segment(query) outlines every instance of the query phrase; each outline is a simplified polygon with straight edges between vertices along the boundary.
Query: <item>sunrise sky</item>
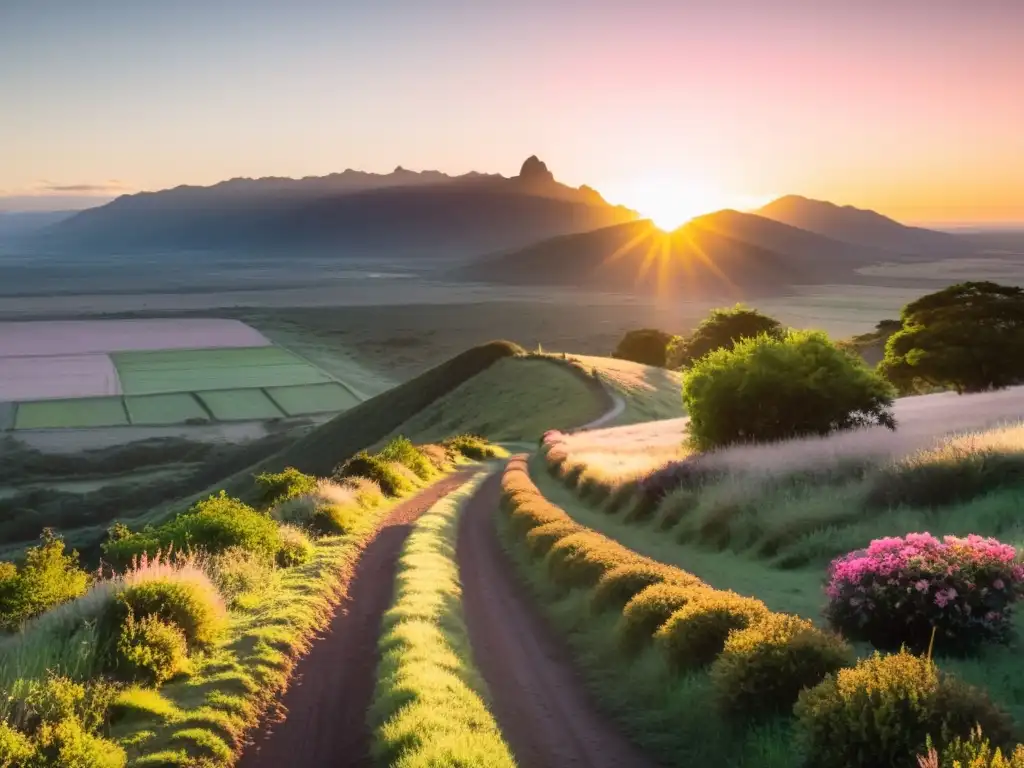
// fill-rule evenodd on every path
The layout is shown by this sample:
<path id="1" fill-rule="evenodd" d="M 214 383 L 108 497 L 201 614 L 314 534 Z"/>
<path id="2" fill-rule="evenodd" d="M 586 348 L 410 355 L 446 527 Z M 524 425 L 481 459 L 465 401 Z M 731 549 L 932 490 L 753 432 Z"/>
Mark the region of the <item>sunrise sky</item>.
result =
<path id="1" fill-rule="evenodd" d="M 0 0 L 0 209 L 81 205 L 81 197 L 216 182 L 233 176 L 320 175 L 350 167 L 388 172 L 396 165 L 458 173 L 475 170 L 513 174 L 528 154 L 540 155 L 562 182 L 595 186 L 610 199 L 642 210 L 678 207 L 686 214 L 724 207 L 751 207 L 788 192 L 873 208 L 907 222 L 1024 222 L 1024 2 L 1017 0 L 636 0 L 630 3 L 601 0 L 391 0 L 327 1 L 191 0 L 159 3 L 131 0 Z"/>

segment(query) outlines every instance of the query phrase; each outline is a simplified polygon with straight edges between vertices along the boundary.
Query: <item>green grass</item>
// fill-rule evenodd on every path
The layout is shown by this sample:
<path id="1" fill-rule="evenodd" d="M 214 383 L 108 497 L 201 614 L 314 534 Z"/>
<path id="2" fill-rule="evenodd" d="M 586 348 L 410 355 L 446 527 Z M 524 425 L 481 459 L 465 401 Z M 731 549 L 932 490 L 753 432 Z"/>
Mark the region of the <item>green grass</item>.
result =
<path id="1" fill-rule="evenodd" d="M 275 403 L 261 389 L 236 389 L 205 392 L 197 392 L 198 396 L 217 420 L 224 421 L 263 420 L 282 417 L 284 415 Z"/>
<path id="2" fill-rule="evenodd" d="M 191 419 L 209 420 L 209 415 L 190 393 L 175 393 L 171 394 L 134 396 L 124 397 L 132 425 L 159 425 L 182 424 Z"/>
<path id="3" fill-rule="evenodd" d="M 209 390 L 222 390 L 272 386 L 278 387 L 328 382 L 332 380 L 328 375 L 301 358 L 279 347 L 278 346 L 190 350 L 174 350 L 115 353 L 111 355 L 125 394 L 136 395 Z"/>
<path id="4" fill-rule="evenodd" d="M 552 360 L 524 358 L 508 358 L 497 362 L 487 370 L 470 379 L 412 417 L 392 433 L 405 435 L 416 442 L 435 442 L 452 435 L 462 433 L 479 434 L 493 441 L 535 440 L 549 428 L 567 428 L 595 419 L 604 412 L 605 403 L 572 371 Z"/>
<path id="5" fill-rule="evenodd" d="M 290 416 L 344 411 L 359 404 L 362 401 L 343 385 L 339 383 L 325 383 L 284 387 L 269 387 L 264 390 L 285 414 Z"/>
<path id="6" fill-rule="evenodd" d="M 80 428 L 93 427 L 127 426 L 129 423 L 121 397 L 107 397 L 36 401 L 20 403 L 17 408 L 14 429 Z"/>
<path id="7" fill-rule="evenodd" d="M 623 412 L 607 426 L 631 424 L 655 420 L 678 418 L 685 415 L 681 395 L 682 377 L 679 372 L 608 357 L 570 355 L 567 360 L 588 373 L 596 369 L 599 378 L 609 389 L 624 399 L 625 407 Z"/>
<path id="8" fill-rule="evenodd" d="M 370 720 L 374 727 L 373 755 L 379 764 L 409 768 L 443 765 L 509 767 L 516 764 L 486 704 L 486 688 L 472 661 L 472 652 L 460 604 L 461 592 L 455 551 L 460 513 L 486 474 L 481 472 L 461 489 L 434 505 L 414 526 L 401 555 L 393 605 L 385 615 L 380 646 L 382 657 Z"/>

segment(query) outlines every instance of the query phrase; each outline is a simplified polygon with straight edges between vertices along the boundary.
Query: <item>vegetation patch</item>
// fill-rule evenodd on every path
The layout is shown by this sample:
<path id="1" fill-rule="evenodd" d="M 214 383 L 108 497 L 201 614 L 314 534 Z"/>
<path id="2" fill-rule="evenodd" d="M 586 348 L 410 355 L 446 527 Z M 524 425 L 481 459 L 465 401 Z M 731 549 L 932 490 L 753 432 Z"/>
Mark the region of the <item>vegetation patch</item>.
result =
<path id="1" fill-rule="evenodd" d="M 486 704 L 486 689 L 474 665 L 468 634 L 460 606 L 461 592 L 455 550 L 460 512 L 483 478 L 479 476 L 435 505 L 418 520 L 406 542 L 399 564 L 394 603 L 384 617 L 380 648 L 382 656 L 370 719 L 374 729 L 373 755 L 380 764 L 407 767 L 444 765 L 512 767 L 516 764 Z"/>
<path id="2" fill-rule="evenodd" d="M 271 399 L 260 389 L 235 389 L 225 390 L 198 392 L 195 394 L 218 421 L 262 421 L 281 417 L 285 415 Z"/>
<path id="3" fill-rule="evenodd" d="M 342 412 L 359 404 L 362 401 L 341 383 L 329 383 L 291 386 L 287 387 L 265 387 L 264 391 L 284 413 L 290 416 L 337 412 Z"/>
<path id="4" fill-rule="evenodd" d="M 121 397 L 99 397 L 91 398 L 22 402 L 17 406 L 14 429 L 55 429 L 126 426 L 130 423 Z"/>

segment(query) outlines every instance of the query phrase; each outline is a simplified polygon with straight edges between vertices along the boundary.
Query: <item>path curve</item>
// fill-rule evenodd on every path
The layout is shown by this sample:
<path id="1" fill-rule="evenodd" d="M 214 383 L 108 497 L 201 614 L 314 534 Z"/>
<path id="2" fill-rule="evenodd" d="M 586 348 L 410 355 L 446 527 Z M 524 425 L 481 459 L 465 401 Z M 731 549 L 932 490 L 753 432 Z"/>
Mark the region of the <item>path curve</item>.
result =
<path id="1" fill-rule="evenodd" d="M 595 707 L 576 671 L 567 649 L 539 613 L 500 544 L 493 517 L 500 501 L 500 472 L 487 479 L 468 502 L 461 519 L 457 549 L 463 594 L 463 607 L 475 662 L 487 684 L 492 711 L 519 765 L 528 768 L 563 768 L 570 766 L 593 768 L 647 768 L 656 764 L 623 737 L 615 724 Z"/>
<path id="2" fill-rule="evenodd" d="M 467 468 L 447 477 L 397 505 L 380 524 L 358 557 L 345 595 L 324 635 L 315 642 L 310 652 L 299 661 L 291 684 L 281 700 L 287 716 L 279 723 L 264 723 L 246 748 L 238 764 L 240 768 L 282 768 L 295 765 L 304 768 L 361 768 L 374 765 L 369 756 L 371 733 L 366 717 L 374 692 L 379 655 L 378 642 L 383 614 L 391 604 L 398 560 L 406 538 L 415 520 L 435 503 L 465 483 L 477 468 Z"/>
<path id="3" fill-rule="evenodd" d="M 623 397 L 613 392 L 607 391 L 612 401 L 612 407 L 601 416 L 594 420 L 568 432 L 576 433 L 599 428 L 612 421 L 620 415 L 625 409 L 626 403 Z"/>

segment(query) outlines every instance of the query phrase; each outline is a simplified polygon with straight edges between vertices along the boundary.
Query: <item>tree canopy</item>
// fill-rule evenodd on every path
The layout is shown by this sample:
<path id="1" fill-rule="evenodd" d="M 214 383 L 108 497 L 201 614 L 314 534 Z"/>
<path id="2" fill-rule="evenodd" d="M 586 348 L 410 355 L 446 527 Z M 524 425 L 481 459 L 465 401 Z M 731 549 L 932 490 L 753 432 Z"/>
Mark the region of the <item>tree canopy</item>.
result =
<path id="1" fill-rule="evenodd" d="M 948 387 L 960 393 L 998 389 L 1024 381 L 1024 289 L 987 282 L 966 282 L 929 294 L 905 306 L 901 314 L 902 328 L 889 338 L 879 371 L 903 391 L 913 391 L 922 385 Z"/>
<path id="2" fill-rule="evenodd" d="M 738 304 L 731 308 L 721 308 L 713 310 L 688 337 L 678 338 L 670 347 L 668 355 L 668 367 L 675 369 L 690 366 L 697 360 L 718 349 L 732 349 L 739 340 L 757 337 L 763 333 L 779 339 L 786 333 L 780 322 L 752 308 Z"/>
<path id="3" fill-rule="evenodd" d="M 673 337 L 668 333 L 655 329 L 646 328 L 628 331 L 617 346 L 613 353 L 614 358 L 627 360 L 652 366 L 664 367 L 666 363 L 667 348 Z"/>

